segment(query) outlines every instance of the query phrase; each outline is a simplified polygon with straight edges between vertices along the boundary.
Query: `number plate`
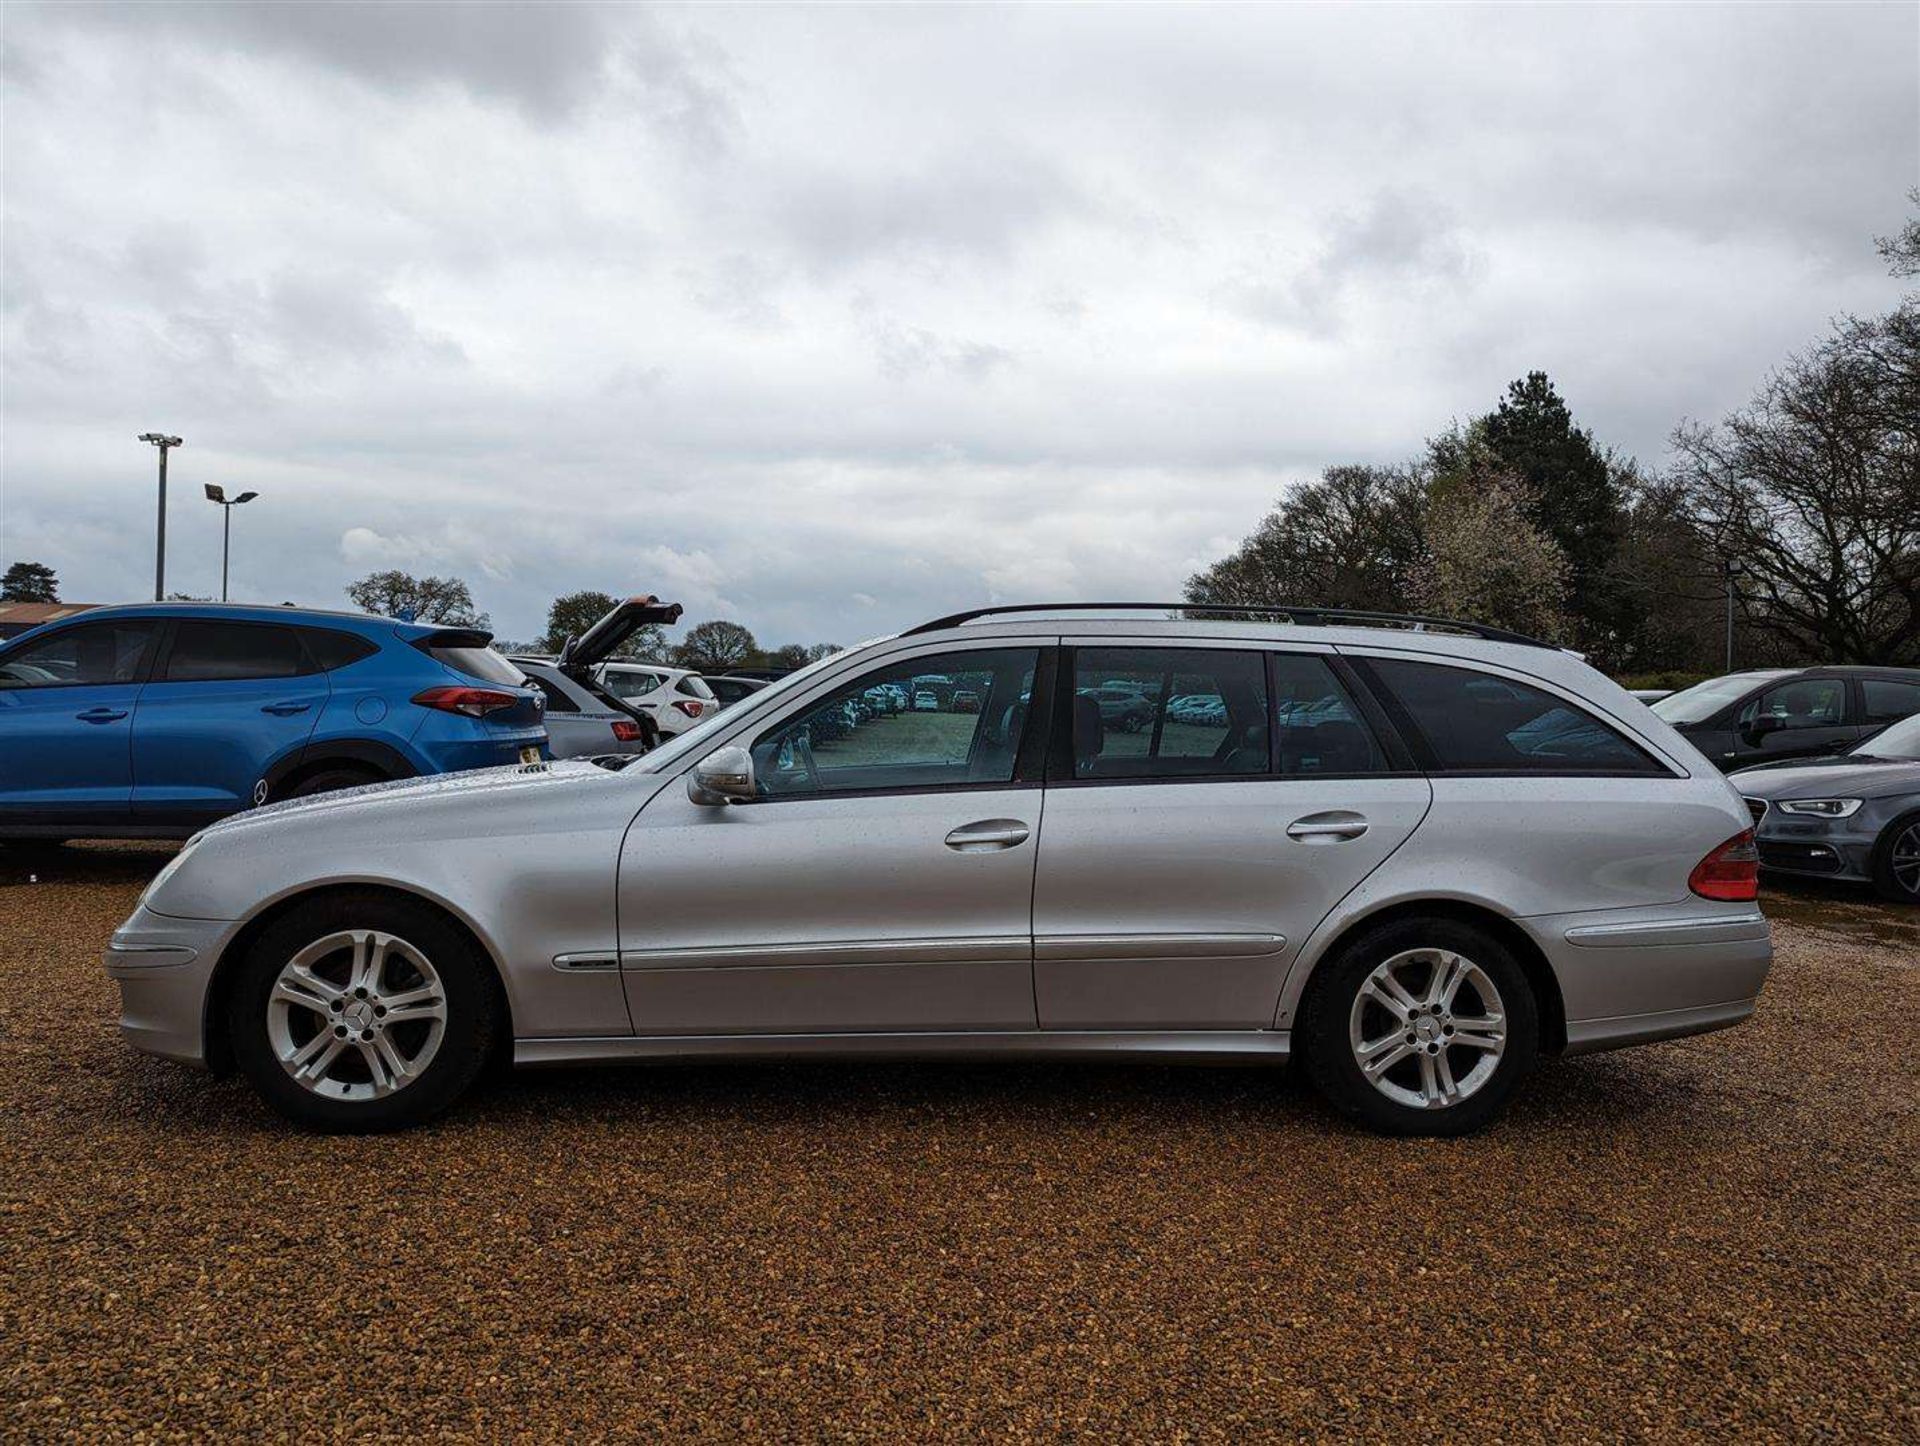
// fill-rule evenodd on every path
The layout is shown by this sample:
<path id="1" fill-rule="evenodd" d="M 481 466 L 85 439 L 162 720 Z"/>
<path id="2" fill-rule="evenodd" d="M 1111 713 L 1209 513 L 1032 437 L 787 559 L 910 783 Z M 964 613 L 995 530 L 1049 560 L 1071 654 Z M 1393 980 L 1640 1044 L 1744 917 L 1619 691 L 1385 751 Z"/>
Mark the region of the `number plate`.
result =
<path id="1" fill-rule="evenodd" d="M 524 765 L 535 764 L 541 761 L 540 749 L 536 746 L 522 746 L 519 751 L 520 762 Z"/>

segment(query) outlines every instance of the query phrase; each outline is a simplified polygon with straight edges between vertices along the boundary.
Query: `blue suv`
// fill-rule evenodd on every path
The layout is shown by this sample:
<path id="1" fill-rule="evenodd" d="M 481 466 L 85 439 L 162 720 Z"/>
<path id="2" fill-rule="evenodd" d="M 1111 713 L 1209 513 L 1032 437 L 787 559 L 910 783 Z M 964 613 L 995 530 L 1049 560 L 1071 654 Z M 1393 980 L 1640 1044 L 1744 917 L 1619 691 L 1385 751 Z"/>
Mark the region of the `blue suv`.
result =
<path id="1" fill-rule="evenodd" d="M 542 694 L 476 630 L 413 624 L 367 615 L 262 606 L 142 603 L 94 609 L 26 633 L 0 648 L 0 838 L 185 836 L 217 818 L 261 803 L 394 778 L 540 760 L 547 753 Z"/>

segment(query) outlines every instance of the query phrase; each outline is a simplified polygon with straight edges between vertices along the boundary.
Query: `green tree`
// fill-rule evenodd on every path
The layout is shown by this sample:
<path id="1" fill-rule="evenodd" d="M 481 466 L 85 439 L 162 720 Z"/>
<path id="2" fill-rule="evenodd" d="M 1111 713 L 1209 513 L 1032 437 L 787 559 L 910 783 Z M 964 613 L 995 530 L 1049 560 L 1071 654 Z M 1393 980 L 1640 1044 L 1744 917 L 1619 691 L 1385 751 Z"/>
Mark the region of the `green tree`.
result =
<path id="1" fill-rule="evenodd" d="M 593 590 L 585 590 L 557 598 L 550 606 L 545 634 L 536 645 L 538 650 L 557 654 L 568 638 L 580 636 L 619 604 L 620 600 L 607 593 Z M 650 624 L 639 629 L 611 655 L 616 659 L 628 661 L 665 659 L 669 650 L 664 628 Z"/>
<path id="2" fill-rule="evenodd" d="M 409 616 L 416 622 L 482 629 L 490 627 L 489 617 L 476 609 L 467 584 L 456 577 L 415 577 L 397 569 L 373 573 L 348 585 L 345 591 L 350 600 L 366 612 L 389 617 Z"/>
<path id="3" fill-rule="evenodd" d="M 727 620 L 709 620 L 690 629 L 681 643 L 672 650 L 675 665 L 704 672 L 723 672 L 732 667 L 743 665 L 758 651 L 752 633 L 742 625 Z"/>
<path id="4" fill-rule="evenodd" d="M 1423 554 L 1422 527 L 1427 504 L 1427 482 L 1417 469 L 1338 466 L 1283 495 L 1273 510 L 1233 554 L 1187 580 L 1185 596 L 1191 602 L 1253 606 L 1287 603 L 1384 611 L 1408 611 L 1407 578 Z"/>
<path id="5" fill-rule="evenodd" d="M 1535 371 L 1511 383 L 1495 410 L 1465 429 L 1457 429 L 1429 444 L 1436 492 L 1498 474 L 1519 481 L 1524 514 L 1553 540 L 1565 558 L 1573 608 L 1572 641 L 1605 665 L 1617 665 L 1631 649 L 1635 630 L 1634 603 L 1623 589 L 1617 570 L 1631 468 L 1597 446 L 1590 431 L 1576 426 L 1570 411 L 1545 372 Z"/>
<path id="6" fill-rule="evenodd" d="M 0 602 L 51 603 L 59 602 L 57 576 L 52 569 L 41 563 L 22 561 L 11 564 L 0 578 Z"/>

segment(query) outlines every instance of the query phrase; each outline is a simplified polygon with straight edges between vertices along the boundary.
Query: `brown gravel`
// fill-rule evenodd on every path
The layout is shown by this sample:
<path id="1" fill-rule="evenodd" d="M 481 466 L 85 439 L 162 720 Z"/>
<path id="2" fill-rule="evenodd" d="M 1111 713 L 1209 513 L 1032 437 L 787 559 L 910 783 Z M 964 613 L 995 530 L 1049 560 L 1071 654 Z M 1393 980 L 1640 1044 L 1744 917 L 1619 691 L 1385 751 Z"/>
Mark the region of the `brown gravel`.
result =
<path id="1" fill-rule="evenodd" d="M 1170 1439 L 1306 1433 L 1369 1437 L 1920 1437 L 1920 1239 L 1914 1158 L 1920 1147 L 1920 925 L 1841 891 L 1772 896 L 1781 956 L 1758 1019 L 1721 1035 L 1544 1068 L 1505 1125 L 1467 1142 L 1391 1142 L 1353 1133 L 1282 1077 L 1259 1071 L 1097 1066 L 708 1067 L 528 1076 L 497 1086 L 431 1131 L 377 1139 L 308 1139 L 276 1123 L 246 1090 L 135 1055 L 121 1045 L 96 952 L 162 854 L 87 848 L 27 876 L 0 854 L 0 1428 L 13 1435 L 523 1435 L 964 1437 L 1093 1434 Z"/>

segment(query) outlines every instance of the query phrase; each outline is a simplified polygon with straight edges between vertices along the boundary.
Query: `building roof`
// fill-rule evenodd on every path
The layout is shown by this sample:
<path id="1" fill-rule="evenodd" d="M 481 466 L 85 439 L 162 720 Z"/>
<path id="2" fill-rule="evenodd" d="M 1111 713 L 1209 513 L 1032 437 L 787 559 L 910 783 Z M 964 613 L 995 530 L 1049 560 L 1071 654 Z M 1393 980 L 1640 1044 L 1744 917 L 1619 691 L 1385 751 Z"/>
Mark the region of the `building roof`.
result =
<path id="1" fill-rule="evenodd" d="M 100 605 L 89 603 L 78 603 L 0 602 L 0 627 L 19 629 L 36 627 Z"/>

